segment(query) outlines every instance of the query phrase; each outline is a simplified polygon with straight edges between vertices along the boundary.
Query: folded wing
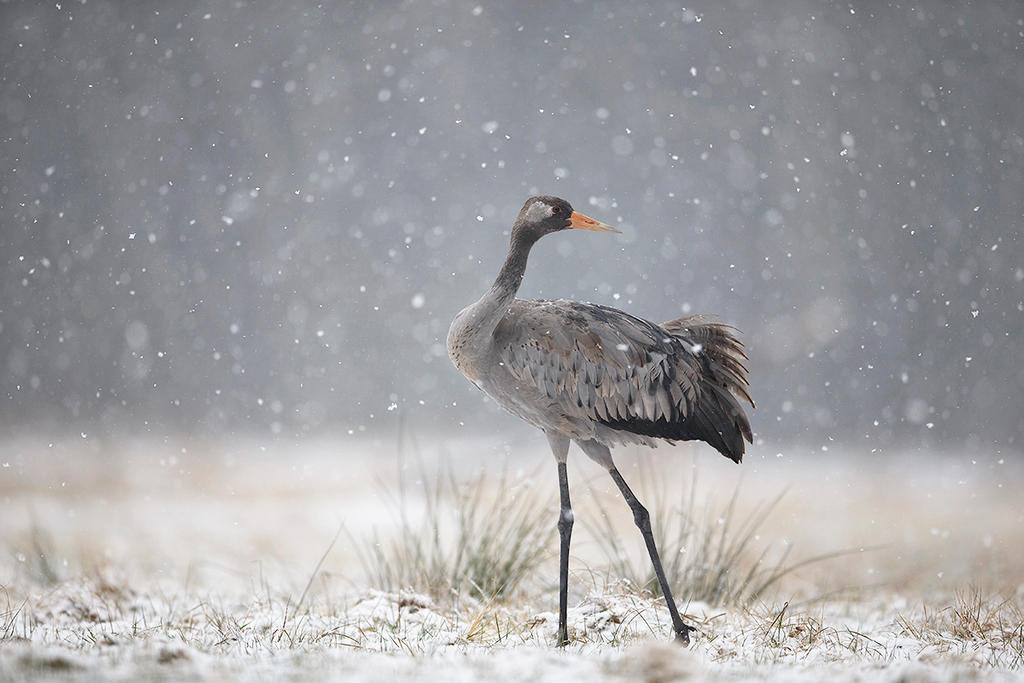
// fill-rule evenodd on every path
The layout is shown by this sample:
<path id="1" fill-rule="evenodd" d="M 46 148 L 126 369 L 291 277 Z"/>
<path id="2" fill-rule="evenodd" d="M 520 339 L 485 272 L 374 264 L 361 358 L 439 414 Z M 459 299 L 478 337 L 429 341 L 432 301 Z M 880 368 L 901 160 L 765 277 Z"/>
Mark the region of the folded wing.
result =
<path id="1" fill-rule="evenodd" d="M 592 420 L 614 429 L 669 440 L 703 440 L 737 463 L 744 453 L 744 440 L 752 441 L 750 425 L 738 399 L 751 403 L 742 346 L 730 327 L 693 316 L 658 325 L 609 307 L 568 301 L 538 301 L 516 300 L 494 334 L 503 362 L 516 380 L 537 388 L 568 416 Z"/>

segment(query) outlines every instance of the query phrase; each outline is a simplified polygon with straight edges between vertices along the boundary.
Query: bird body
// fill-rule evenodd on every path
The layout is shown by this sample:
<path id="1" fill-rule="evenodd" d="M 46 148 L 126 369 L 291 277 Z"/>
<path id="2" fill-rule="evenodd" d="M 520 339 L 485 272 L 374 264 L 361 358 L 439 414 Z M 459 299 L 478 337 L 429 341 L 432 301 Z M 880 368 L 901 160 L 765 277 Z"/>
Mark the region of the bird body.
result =
<path id="1" fill-rule="evenodd" d="M 731 327 L 695 315 L 657 325 L 610 307 L 564 300 L 523 300 L 515 297 L 523 278 L 530 249 L 544 235 L 570 228 L 617 233 L 613 228 L 576 212 L 564 199 L 542 196 L 529 198 L 514 223 L 508 255 L 493 285 L 479 300 L 462 310 L 454 319 L 447 338 L 450 359 L 466 377 L 508 411 L 545 432 L 558 465 L 561 506 L 558 528 L 561 536 L 559 645 L 566 644 L 566 590 L 569 540 L 573 523 L 565 464 L 570 441 L 576 442 L 586 455 L 608 469 L 630 507 L 643 534 L 671 613 L 678 639 L 688 643 L 690 627 L 683 623 L 676 610 L 650 530 L 649 516 L 616 469 L 609 448 L 621 444 L 657 445 L 657 441 L 703 440 L 737 463 L 742 459 L 746 442 L 752 442 L 751 427 L 739 401 L 750 402 L 743 349 Z"/>
<path id="2" fill-rule="evenodd" d="M 737 463 L 743 457 L 743 438 L 751 439 L 749 424 L 730 389 L 749 400 L 745 385 L 742 348 L 727 326 L 692 316 L 657 325 L 610 307 L 564 300 L 512 300 L 483 347 L 485 354 L 472 358 L 460 352 L 460 336 L 475 334 L 473 330 L 453 325 L 449 343 L 455 365 L 503 408 L 540 429 L 561 434 L 573 440 L 595 440 L 609 447 L 624 444 L 658 445 L 658 438 L 669 442 L 699 438 L 708 442 Z"/>

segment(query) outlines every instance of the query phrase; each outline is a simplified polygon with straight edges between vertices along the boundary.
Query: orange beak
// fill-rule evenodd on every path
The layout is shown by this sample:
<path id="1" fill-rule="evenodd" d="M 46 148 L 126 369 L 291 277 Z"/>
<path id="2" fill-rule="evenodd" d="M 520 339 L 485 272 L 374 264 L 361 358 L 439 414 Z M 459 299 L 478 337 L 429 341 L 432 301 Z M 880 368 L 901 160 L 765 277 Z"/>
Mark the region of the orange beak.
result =
<path id="1" fill-rule="evenodd" d="M 604 223 L 595 220 L 578 212 L 574 211 L 570 217 L 569 228 L 583 229 L 600 232 L 622 233 L 614 228 Z"/>

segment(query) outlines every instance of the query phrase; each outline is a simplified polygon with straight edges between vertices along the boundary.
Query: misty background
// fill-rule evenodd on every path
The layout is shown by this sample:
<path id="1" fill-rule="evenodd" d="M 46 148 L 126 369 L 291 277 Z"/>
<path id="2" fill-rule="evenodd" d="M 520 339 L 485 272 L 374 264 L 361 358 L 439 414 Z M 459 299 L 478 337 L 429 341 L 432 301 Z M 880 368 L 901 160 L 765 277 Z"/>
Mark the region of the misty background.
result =
<path id="1" fill-rule="evenodd" d="M 520 296 L 587 299 L 660 322 L 690 313 L 713 313 L 740 328 L 749 351 L 755 432 L 766 441 L 826 445 L 833 439 L 864 449 L 947 446 L 1017 453 L 1024 433 L 1024 253 L 1020 238 L 1024 199 L 1024 6 L 1015 1 L 905 4 L 739 1 L 683 9 L 679 4 L 414 2 L 396 3 L 150 2 L 0 2 L 0 428 L 97 434 L 390 434 L 401 420 L 422 434 L 468 435 L 529 429 L 485 400 L 449 363 L 444 344 L 450 319 L 490 285 L 505 253 L 512 219 L 531 193 L 555 194 L 624 232 L 620 237 L 572 231 L 546 238 L 535 247 Z"/>

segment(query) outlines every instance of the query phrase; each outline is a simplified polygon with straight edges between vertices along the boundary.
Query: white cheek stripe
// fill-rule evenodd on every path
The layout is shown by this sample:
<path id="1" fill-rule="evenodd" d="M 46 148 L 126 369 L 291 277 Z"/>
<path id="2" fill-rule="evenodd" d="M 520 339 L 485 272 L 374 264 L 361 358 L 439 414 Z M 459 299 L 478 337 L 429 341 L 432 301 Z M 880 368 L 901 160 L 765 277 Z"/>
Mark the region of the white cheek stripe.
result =
<path id="1" fill-rule="evenodd" d="M 536 201 L 529 208 L 525 216 L 525 221 L 531 223 L 539 222 L 545 220 L 553 214 L 553 207 L 542 201 Z"/>

